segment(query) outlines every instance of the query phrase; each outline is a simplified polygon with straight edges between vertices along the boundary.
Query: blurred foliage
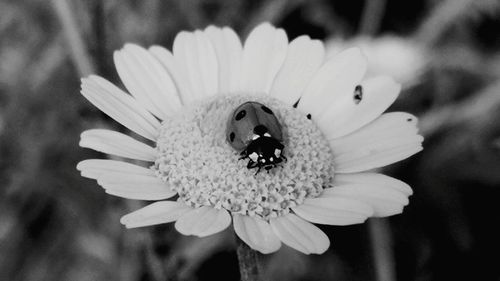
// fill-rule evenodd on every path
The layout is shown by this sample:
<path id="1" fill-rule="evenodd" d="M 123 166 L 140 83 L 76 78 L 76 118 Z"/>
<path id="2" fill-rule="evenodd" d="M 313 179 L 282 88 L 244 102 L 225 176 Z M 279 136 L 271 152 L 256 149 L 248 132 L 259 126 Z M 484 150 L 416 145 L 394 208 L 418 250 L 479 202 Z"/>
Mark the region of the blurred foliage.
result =
<path id="1" fill-rule="evenodd" d="M 424 151 L 413 158 L 387 168 L 386 172 L 408 182 L 416 191 L 404 213 L 388 220 L 397 280 L 500 280 L 500 270 L 496 256 L 500 249 L 500 185 L 500 3 L 496 0 L 423 0 L 413 1 L 381 0 L 370 8 L 366 1 L 287 0 L 254 1 L 211 0 L 84 1 L 0 0 L 0 280 L 238 280 L 238 269 L 231 230 L 202 240 L 179 235 L 168 225 L 126 231 L 118 222 L 122 214 L 139 207 L 140 203 L 107 196 L 94 182 L 80 177 L 75 168 L 77 162 L 87 158 L 104 156 L 78 147 L 79 133 L 88 128 L 117 126 L 78 94 L 80 76 L 88 74 L 77 60 L 85 60 L 99 74 L 119 84 L 112 62 L 112 51 L 129 41 L 144 45 L 159 44 L 170 47 L 177 31 L 202 28 L 209 24 L 230 25 L 243 37 L 260 21 L 269 21 L 286 29 L 291 39 L 303 33 L 319 39 L 356 42 L 361 34 L 374 41 L 388 34 L 409 42 L 424 53 L 425 67 L 404 90 L 392 110 L 406 110 L 419 116 L 421 129 L 426 138 Z M 346 227 L 322 227 L 332 240 L 332 248 L 322 256 L 305 256 L 284 246 L 277 254 L 261 257 L 266 277 L 270 280 L 375 280 L 376 274 L 370 245 L 374 240 L 365 224 Z M 83 57 L 76 52 L 64 16 L 75 22 L 83 40 Z M 68 3 L 69 10 L 57 10 L 61 3 Z M 390 56 L 377 58 L 382 62 L 394 59 Z"/>

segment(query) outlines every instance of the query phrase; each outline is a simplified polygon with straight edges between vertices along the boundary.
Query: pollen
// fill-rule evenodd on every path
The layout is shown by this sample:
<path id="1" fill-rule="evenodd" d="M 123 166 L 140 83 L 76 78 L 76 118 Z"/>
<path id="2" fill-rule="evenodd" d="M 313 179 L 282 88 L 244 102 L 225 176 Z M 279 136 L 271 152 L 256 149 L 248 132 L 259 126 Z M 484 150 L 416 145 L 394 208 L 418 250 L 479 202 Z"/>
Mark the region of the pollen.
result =
<path id="1" fill-rule="evenodd" d="M 182 113 L 163 121 L 156 147 L 158 156 L 152 168 L 155 172 L 170 188 L 178 193 L 180 200 L 193 207 L 210 206 L 235 213 L 267 219 L 287 214 L 291 208 L 303 203 L 304 199 L 317 197 L 325 187 L 331 187 L 334 175 L 333 158 L 328 142 L 318 127 L 304 113 L 273 98 L 261 96 L 234 96 L 219 96 L 185 107 Z M 235 108 L 247 101 L 256 101 L 272 108 L 282 126 L 284 148 L 282 152 L 288 159 L 269 171 L 263 170 L 255 175 L 256 170 L 247 168 L 248 159 L 239 160 L 241 151 L 236 151 L 227 143 L 226 130 L 228 118 Z"/>

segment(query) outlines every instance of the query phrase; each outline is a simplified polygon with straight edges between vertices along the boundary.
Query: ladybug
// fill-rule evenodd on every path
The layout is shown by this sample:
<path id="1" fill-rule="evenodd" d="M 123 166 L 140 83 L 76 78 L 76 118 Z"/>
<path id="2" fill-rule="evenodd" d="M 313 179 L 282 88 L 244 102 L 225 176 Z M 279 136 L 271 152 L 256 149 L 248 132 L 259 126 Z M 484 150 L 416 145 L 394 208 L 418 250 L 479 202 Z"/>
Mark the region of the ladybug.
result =
<path id="1" fill-rule="evenodd" d="M 254 101 L 250 101 L 242 104 L 233 111 L 228 120 L 227 127 L 227 140 L 232 147 L 240 152 L 240 159 L 249 159 L 247 166 L 248 169 L 258 168 L 256 175 L 263 168 L 268 171 L 275 167 L 284 160 L 288 160 L 283 154 L 284 145 L 282 143 L 283 137 L 281 125 L 272 110 L 263 104 Z"/>

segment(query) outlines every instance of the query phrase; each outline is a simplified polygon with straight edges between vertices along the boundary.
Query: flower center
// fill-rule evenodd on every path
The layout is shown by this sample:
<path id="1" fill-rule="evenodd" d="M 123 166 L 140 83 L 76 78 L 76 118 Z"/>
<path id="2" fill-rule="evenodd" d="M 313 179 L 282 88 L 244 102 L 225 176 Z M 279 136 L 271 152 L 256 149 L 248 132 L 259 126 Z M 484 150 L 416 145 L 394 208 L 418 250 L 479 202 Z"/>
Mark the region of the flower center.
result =
<path id="1" fill-rule="evenodd" d="M 158 156 L 153 167 L 156 173 L 168 186 L 179 194 L 180 200 L 193 207 L 210 206 L 217 208 L 223 208 L 231 212 L 252 216 L 258 216 L 266 219 L 287 214 L 291 208 L 301 204 L 305 198 L 317 197 L 325 187 L 331 186 L 334 174 L 333 159 L 329 145 L 319 128 L 300 111 L 273 98 L 262 96 L 219 96 L 185 107 L 181 114 L 163 121 L 157 145 Z M 249 159 L 239 160 L 240 152 L 232 148 L 226 141 L 226 128 L 229 117 L 238 106 L 247 101 L 256 101 L 272 108 L 282 126 L 284 147 L 283 155 L 289 160 L 268 171 L 263 170 L 257 174 L 255 169 L 250 170 L 246 167 Z"/>

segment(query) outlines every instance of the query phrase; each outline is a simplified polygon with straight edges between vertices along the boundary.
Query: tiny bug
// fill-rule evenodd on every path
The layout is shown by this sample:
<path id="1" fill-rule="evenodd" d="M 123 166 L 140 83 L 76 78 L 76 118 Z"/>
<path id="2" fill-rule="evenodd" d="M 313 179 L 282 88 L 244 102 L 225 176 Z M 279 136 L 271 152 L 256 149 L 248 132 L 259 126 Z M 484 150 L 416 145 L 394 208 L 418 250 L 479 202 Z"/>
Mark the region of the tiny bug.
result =
<path id="1" fill-rule="evenodd" d="M 254 101 L 250 101 L 242 104 L 233 111 L 228 120 L 227 127 L 227 140 L 232 147 L 240 152 L 240 159 L 249 159 L 247 166 L 248 169 L 258 168 L 256 174 L 263 168 L 268 171 L 275 167 L 280 163 L 287 159 L 283 154 L 284 147 L 283 143 L 283 135 L 281 125 L 272 110 L 268 107 L 260 103 Z"/>
<path id="2" fill-rule="evenodd" d="M 357 85 L 355 88 L 353 95 L 353 99 L 355 104 L 359 104 L 362 101 L 363 97 L 363 87 L 361 85 Z"/>

